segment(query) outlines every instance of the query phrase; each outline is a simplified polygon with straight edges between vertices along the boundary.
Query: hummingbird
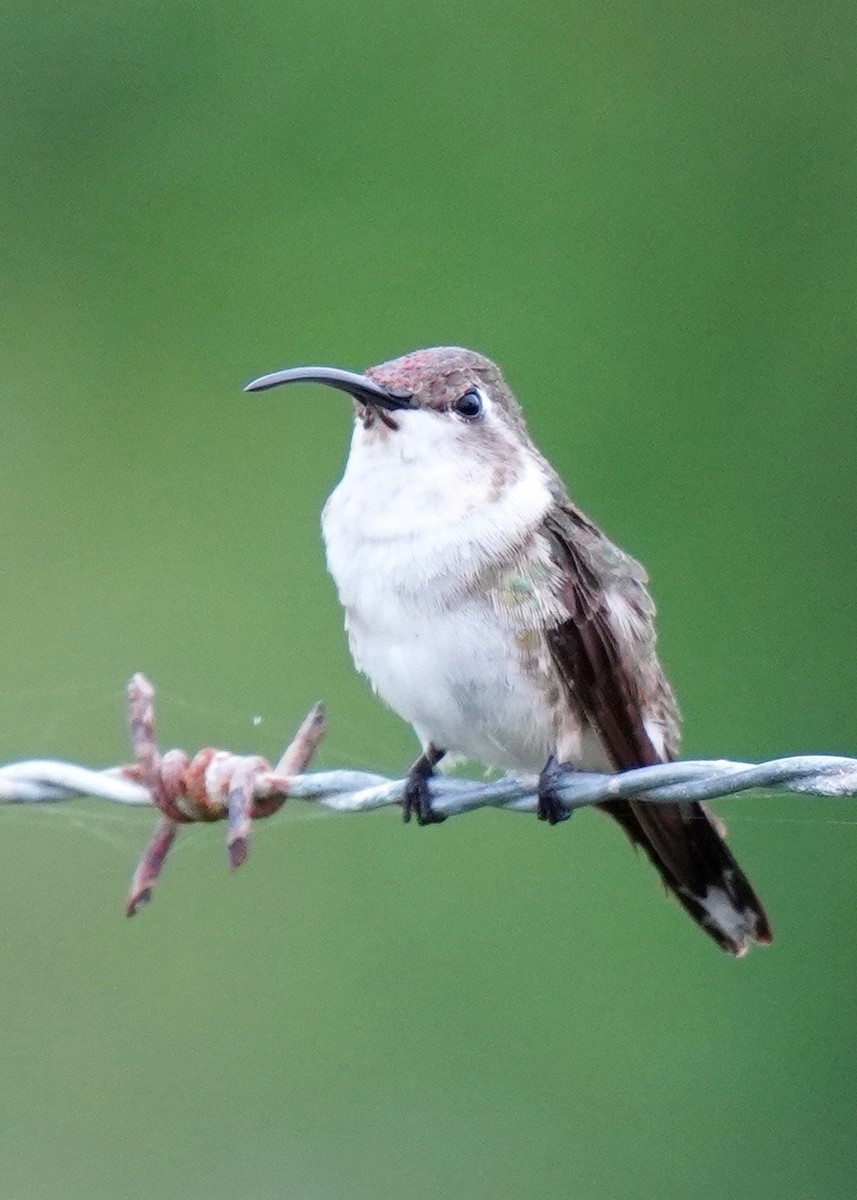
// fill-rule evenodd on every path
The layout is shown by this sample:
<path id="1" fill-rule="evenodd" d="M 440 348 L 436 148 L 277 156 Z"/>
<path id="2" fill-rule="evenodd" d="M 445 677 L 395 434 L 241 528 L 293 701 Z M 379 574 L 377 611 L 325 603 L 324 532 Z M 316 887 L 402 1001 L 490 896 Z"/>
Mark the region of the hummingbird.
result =
<path id="1" fill-rule="evenodd" d="M 354 404 L 354 429 L 344 474 L 323 508 L 322 527 L 328 566 L 339 593 L 352 659 L 383 701 L 413 727 L 423 750 L 408 772 L 402 815 L 425 826 L 444 819 L 432 810 L 430 779 L 440 762 L 466 760 L 538 777 L 537 817 L 553 826 L 567 817 L 556 791 L 563 771 L 614 772 L 670 761 L 678 756 L 680 718 L 674 694 L 657 658 L 654 608 L 644 567 L 614 544 L 573 502 L 558 475 L 530 438 L 521 407 L 496 364 L 476 352 L 453 346 L 418 350 L 359 373 L 332 367 L 295 367 L 262 376 L 244 389 L 257 392 L 285 384 L 318 383 L 346 392 Z M 695 801 L 662 806 L 624 798 L 598 805 L 651 860 L 667 890 L 716 943 L 736 956 L 773 939 L 764 908 L 705 807 Z"/>

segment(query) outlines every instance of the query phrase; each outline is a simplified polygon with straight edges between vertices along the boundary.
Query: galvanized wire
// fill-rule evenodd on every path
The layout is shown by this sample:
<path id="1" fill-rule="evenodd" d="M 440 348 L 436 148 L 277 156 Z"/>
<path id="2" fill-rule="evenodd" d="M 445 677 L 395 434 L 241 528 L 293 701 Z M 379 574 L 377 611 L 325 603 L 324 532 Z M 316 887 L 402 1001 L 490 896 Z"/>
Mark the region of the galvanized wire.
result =
<path id="1" fill-rule="evenodd" d="M 228 864 L 240 867 L 248 853 L 251 822 L 274 814 L 287 799 L 307 801 L 338 812 L 355 813 L 402 805 L 408 781 L 354 770 L 306 771 L 308 765 L 326 729 L 321 705 L 314 706 L 275 766 L 260 758 L 207 748 L 192 757 L 176 749 L 161 755 L 155 737 L 154 688 L 142 675 L 134 675 L 128 686 L 128 721 L 135 763 L 99 771 L 66 762 L 38 759 L 0 766 L 0 805 L 55 804 L 91 796 L 122 805 L 157 807 L 160 817 L 134 875 L 125 909 L 132 916 L 149 900 L 182 824 L 226 820 Z M 564 771 L 557 780 L 556 795 L 568 812 L 624 797 L 655 804 L 710 800 L 762 789 L 824 797 L 857 796 L 857 759 L 825 756 L 797 756 L 756 764 L 717 760 L 678 761 L 611 774 Z M 527 813 L 537 811 L 537 776 L 507 777 L 483 782 L 437 776 L 428 781 L 433 811 L 447 817 L 489 807 Z"/>
<path id="2" fill-rule="evenodd" d="M 754 790 L 771 790 L 823 797 L 857 797 L 857 759 L 827 756 L 795 756 L 754 764 L 722 760 L 684 760 L 612 774 L 567 771 L 558 783 L 559 798 L 569 812 L 609 800 L 632 797 L 651 804 L 711 800 Z M 123 767 L 96 770 L 65 762 L 50 760 L 29 760 L 0 767 L 0 805 L 60 803 L 83 797 L 96 797 L 122 805 L 138 807 L 155 805 L 152 789 L 126 777 L 131 768 Z M 256 800 L 302 799 L 339 812 L 371 811 L 402 804 L 406 781 L 366 772 L 340 769 L 284 776 L 271 768 L 258 772 L 252 786 Z M 506 777 L 485 782 L 438 776 L 429 781 L 433 810 L 450 817 L 490 806 L 528 814 L 537 811 L 536 776 Z"/>

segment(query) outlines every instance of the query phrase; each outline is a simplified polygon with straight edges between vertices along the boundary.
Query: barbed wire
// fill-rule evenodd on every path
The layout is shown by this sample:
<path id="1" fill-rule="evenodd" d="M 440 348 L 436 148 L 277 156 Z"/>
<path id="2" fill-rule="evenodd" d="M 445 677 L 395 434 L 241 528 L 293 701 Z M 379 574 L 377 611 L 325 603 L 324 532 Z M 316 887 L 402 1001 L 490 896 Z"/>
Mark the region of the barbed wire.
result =
<path id="1" fill-rule="evenodd" d="M 247 857 L 251 821 L 272 816 L 287 799 L 300 799 L 343 813 L 364 812 L 402 804 L 407 781 L 365 772 L 341 769 L 308 773 L 306 769 L 326 731 L 325 712 L 319 703 L 311 710 L 275 766 L 258 756 L 241 756 L 215 749 L 202 749 L 192 758 L 179 749 L 160 754 L 155 738 L 154 688 L 142 674 L 134 675 L 127 687 L 128 722 L 135 763 L 101 770 L 53 760 L 29 760 L 0 767 L 0 805 L 60 803 L 83 797 L 96 797 L 122 805 L 157 807 L 161 815 L 133 878 L 126 904 L 127 915 L 134 915 L 150 898 L 181 824 L 226 820 L 228 861 L 233 869 L 241 865 Z M 565 771 L 558 780 L 557 795 L 568 813 L 606 801 L 630 797 L 650 804 L 705 801 L 763 788 L 822 797 L 857 797 L 857 758 L 810 755 L 783 758 L 757 764 L 718 760 L 678 761 L 611 774 Z M 490 807 L 531 814 L 537 810 L 537 777 L 533 775 L 482 782 L 434 776 L 429 782 L 433 810 L 447 817 Z"/>

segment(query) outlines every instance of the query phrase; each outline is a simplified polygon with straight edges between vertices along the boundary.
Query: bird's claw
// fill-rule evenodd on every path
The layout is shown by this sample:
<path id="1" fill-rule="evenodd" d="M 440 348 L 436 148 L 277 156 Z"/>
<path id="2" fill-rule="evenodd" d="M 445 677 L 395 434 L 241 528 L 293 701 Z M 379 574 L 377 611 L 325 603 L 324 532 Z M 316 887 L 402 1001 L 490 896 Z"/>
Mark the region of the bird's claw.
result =
<path id="1" fill-rule="evenodd" d="M 402 813 L 404 822 L 408 824 L 413 814 L 416 818 L 417 824 L 423 826 L 442 822 L 446 819 L 446 815 L 435 812 L 432 807 L 428 777 L 421 771 L 412 771 L 407 778 L 402 804 Z"/>
<path id="2" fill-rule="evenodd" d="M 539 776 L 537 794 L 537 815 L 539 820 L 546 821 L 552 826 L 570 818 L 571 814 L 563 804 L 557 792 L 557 785 L 565 769 L 558 761 L 555 756 L 551 756 Z"/>

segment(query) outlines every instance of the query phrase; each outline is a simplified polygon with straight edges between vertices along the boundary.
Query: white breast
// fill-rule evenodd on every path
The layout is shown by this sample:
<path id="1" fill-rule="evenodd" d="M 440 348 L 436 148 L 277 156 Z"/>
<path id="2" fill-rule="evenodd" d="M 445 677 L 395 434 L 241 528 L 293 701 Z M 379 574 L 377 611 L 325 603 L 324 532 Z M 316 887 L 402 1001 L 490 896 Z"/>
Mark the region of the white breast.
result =
<path id="1" fill-rule="evenodd" d="M 512 769 L 538 771 L 557 745 L 557 705 L 549 703 L 544 686 L 523 666 L 515 624 L 497 611 L 496 598 L 469 587 L 491 563 L 504 559 L 540 522 L 552 499 L 538 459 L 528 460 L 500 496 L 490 494 L 491 477 L 477 464 L 464 464 L 456 476 L 435 457 L 442 447 L 432 445 L 433 414 L 405 414 L 396 419 L 415 422 L 414 437 L 402 437 L 404 428 L 384 439 L 368 440 L 358 427 L 343 479 L 324 508 L 323 527 L 328 563 L 345 610 L 350 647 L 356 666 L 367 675 L 380 696 L 415 729 L 425 745 L 429 740 L 453 754 Z M 566 714 L 565 738 L 580 741 L 580 728 L 570 731 Z"/>
<path id="2" fill-rule="evenodd" d="M 367 611 L 380 575 L 381 587 L 415 595 L 417 603 L 439 603 L 444 593 L 456 589 L 540 522 L 551 500 L 539 460 L 524 458 L 515 479 L 500 495 L 492 499 L 492 469 L 482 461 L 465 457 L 450 458 L 450 444 L 440 417 L 428 412 L 396 413 L 401 429 L 394 433 L 372 431 L 372 437 L 357 425 L 343 478 L 326 503 L 322 523 L 329 566 L 347 611 L 356 606 Z"/>

